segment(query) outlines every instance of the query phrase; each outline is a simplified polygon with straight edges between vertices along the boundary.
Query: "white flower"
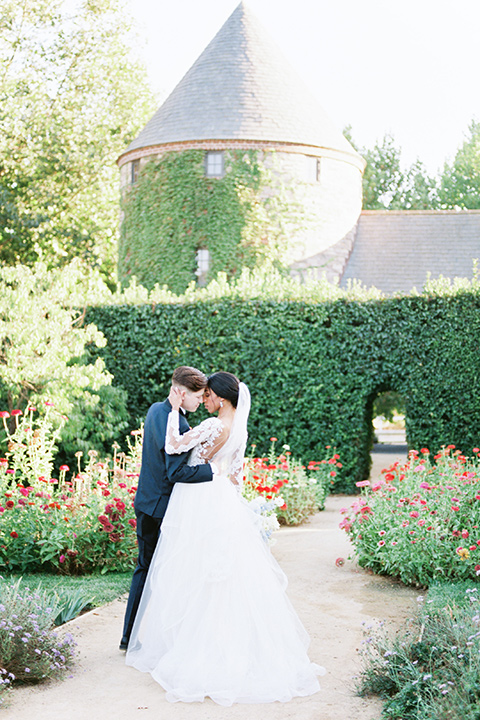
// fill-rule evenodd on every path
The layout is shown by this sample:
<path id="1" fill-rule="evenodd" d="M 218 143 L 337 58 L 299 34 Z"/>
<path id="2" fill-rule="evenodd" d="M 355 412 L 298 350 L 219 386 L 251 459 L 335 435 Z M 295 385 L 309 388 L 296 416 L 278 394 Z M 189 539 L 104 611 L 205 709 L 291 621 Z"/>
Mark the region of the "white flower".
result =
<path id="1" fill-rule="evenodd" d="M 278 507 L 282 507 L 285 503 L 284 499 L 280 496 L 277 496 L 274 500 L 276 506 Z"/>

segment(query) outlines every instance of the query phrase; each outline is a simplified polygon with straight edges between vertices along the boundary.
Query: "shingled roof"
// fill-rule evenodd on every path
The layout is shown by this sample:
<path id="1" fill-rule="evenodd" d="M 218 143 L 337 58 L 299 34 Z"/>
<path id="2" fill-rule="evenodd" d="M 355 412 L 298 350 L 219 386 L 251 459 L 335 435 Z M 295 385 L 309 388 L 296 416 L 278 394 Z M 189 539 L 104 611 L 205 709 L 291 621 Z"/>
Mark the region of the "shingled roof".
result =
<path id="1" fill-rule="evenodd" d="M 197 60 L 126 151 L 184 141 L 232 139 L 283 142 L 332 149 L 354 157 L 359 157 L 350 144 L 325 114 L 319 103 L 292 68 L 251 11 L 241 2 Z"/>
<path id="2" fill-rule="evenodd" d="M 348 281 L 355 278 L 368 287 L 374 286 L 386 294 L 408 293 L 414 288 L 421 290 L 429 273 L 433 280 L 441 275 L 448 278 L 472 278 L 473 259 L 480 259 L 480 211 L 363 211 L 360 217 L 353 248 L 340 281 L 340 286 L 345 287 Z"/>

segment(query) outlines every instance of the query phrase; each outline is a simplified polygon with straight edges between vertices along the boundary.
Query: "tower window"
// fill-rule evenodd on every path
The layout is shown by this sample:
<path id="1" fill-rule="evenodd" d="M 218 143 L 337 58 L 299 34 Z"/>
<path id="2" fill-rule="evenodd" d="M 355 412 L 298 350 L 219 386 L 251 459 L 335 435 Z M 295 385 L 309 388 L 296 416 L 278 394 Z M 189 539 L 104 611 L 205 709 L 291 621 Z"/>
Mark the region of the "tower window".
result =
<path id="1" fill-rule="evenodd" d="M 203 248 L 198 250 L 196 256 L 197 268 L 195 272 L 197 276 L 197 280 L 199 285 L 204 285 L 206 281 L 206 277 L 210 268 L 210 254 L 208 249 Z"/>
<path id="2" fill-rule="evenodd" d="M 305 156 L 305 162 L 306 160 L 305 169 L 305 175 L 307 182 L 315 183 L 320 180 L 320 159 L 314 156 Z"/>
<path id="3" fill-rule="evenodd" d="M 221 151 L 207 151 L 205 159 L 205 169 L 207 177 L 223 177 L 224 173 L 224 153 Z"/>
<path id="4" fill-rule="evenodd" d="M 131 175 L 130 180 L 132 185 L 133 184 L 137 181 L 140 165 L 140 160 L 138 159 L 131 162 Z"/>

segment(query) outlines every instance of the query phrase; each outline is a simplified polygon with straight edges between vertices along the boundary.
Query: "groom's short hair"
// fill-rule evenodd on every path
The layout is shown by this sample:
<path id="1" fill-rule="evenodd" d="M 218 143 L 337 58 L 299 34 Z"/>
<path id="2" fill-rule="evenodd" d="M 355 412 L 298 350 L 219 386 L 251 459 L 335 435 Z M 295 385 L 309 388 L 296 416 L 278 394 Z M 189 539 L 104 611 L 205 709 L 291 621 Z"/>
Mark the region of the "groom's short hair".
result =
<path id="1" fill-rule="evenodd" d="M 204 373 L 193 367 L 187 366 L 180 366 L 175 369 L 172 376 L 172 385 L 178 386 L 182 386 L 193 392 L 203 390 L 207 384 L 207 378 Z"/>

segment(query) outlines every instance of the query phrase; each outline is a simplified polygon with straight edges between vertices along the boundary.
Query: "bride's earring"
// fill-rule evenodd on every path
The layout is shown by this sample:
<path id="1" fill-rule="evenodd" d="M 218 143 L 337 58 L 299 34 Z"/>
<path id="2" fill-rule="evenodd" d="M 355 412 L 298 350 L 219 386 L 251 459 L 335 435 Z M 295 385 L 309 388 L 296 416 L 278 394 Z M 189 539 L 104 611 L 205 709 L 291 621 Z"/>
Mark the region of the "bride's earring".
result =
<path id="1" fill-rule="evenodd" d="M 221 398 L 219 402 L 220 406 L 221 407 L 223 408 L 223 401 Z"/>

